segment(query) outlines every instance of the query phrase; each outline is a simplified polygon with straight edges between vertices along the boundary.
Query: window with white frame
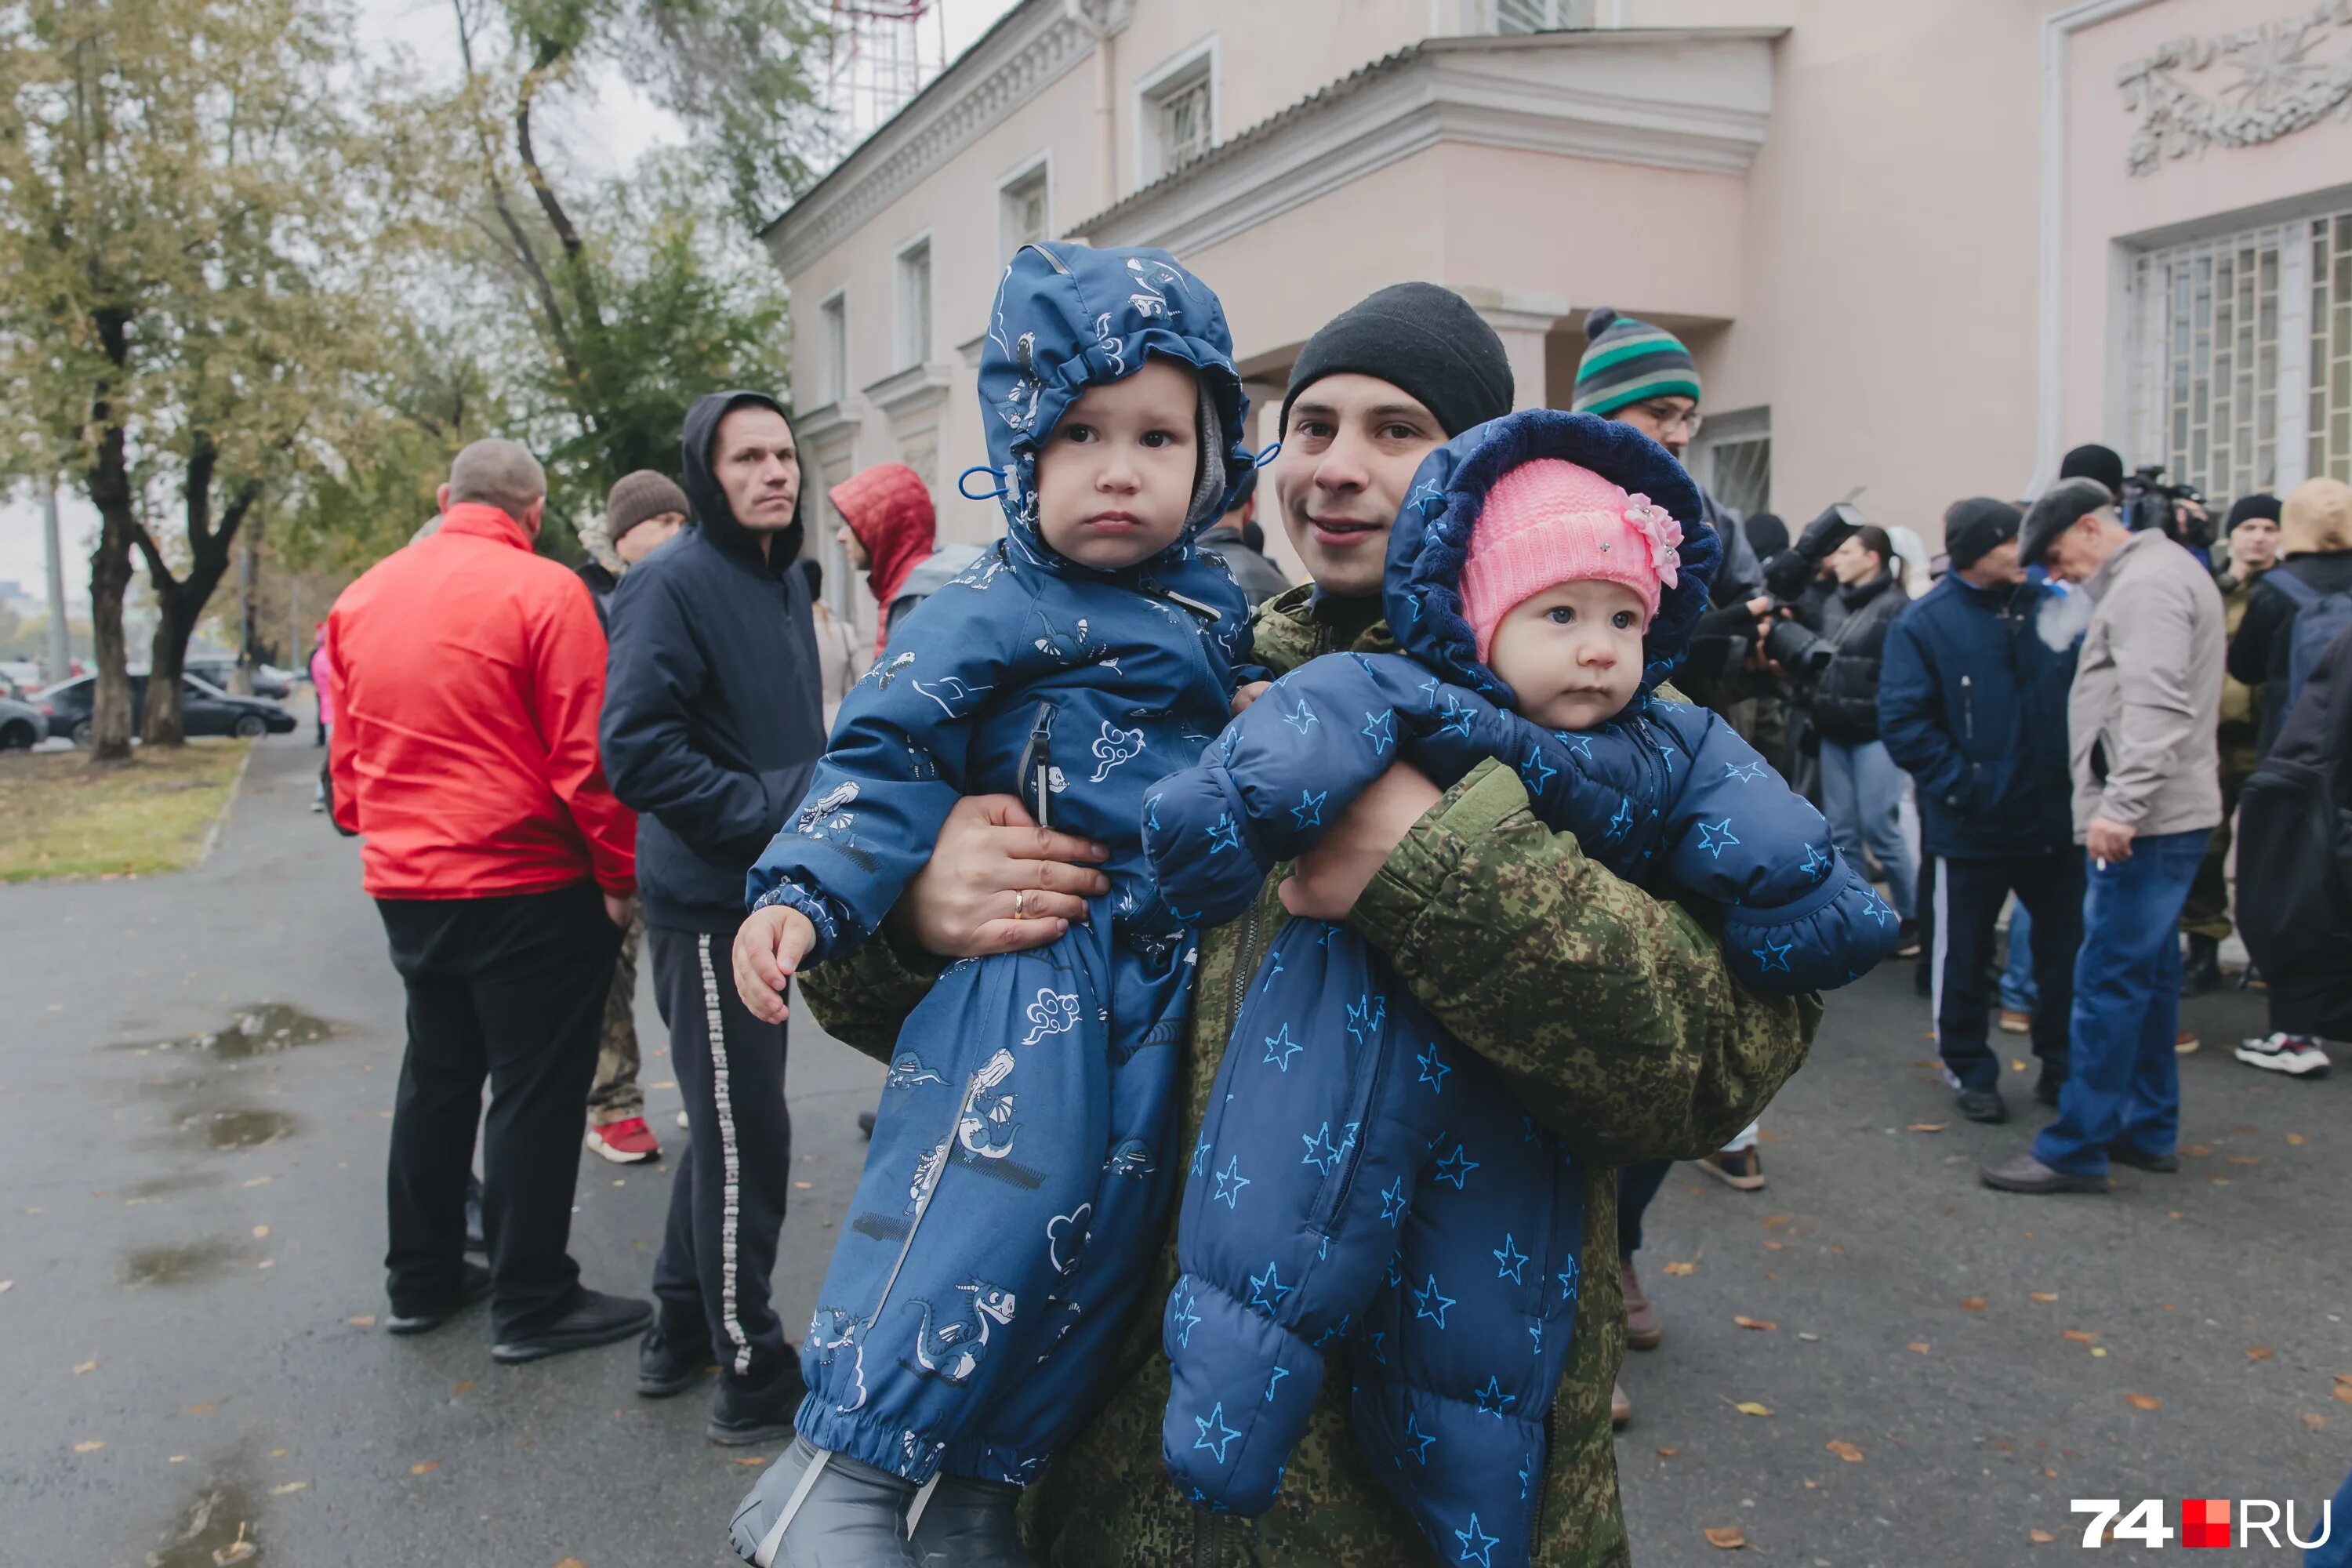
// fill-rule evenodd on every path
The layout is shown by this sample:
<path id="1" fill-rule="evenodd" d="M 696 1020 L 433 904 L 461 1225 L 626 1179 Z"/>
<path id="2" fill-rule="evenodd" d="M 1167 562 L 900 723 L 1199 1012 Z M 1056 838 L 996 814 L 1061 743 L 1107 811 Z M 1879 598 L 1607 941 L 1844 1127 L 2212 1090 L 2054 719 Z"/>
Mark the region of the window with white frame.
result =
<path id="1" fill-rule="evenodd" d="M 2162 462 L 2172 482 L 2196 485 L 2210 500 L 2225 502 L 2259 490 L 2283 492 L 2315 474 L 2352 479 L 2352 210 L 2281 222 L 2147 252 L 2134 264 L 2136 358 L 2132 407 L 2133 460 Z"/>
<path id="2" fill-rule="evenodd" d="M 898 361 L 899 369 L 922 363 L 929 360 L 931 349 L 931 249 L 928 237 L 899 251 L 897 260 L 898 286 Z"/>
<path id="3" fill-rule="evenodd" d="M 1592 27 L 1595 24 L 1595 0 L 1493 0 L 1494 31 L 1501 35 L 1527 34 Z"/>
<path id="4" fill-rule="evenodd" d="M 1042 161 L 1007 179 L 999 188 L 999 258 L 1007 260 L 1023 247 L 1051 237 L 1049 165 Z"/>
<path id="5" fill-rule="evenodd" d="M 1154 79 L 1142 90 L 1140 179 L 1146 184 L 1174 172 L 1207 153 L 1215 142 L 1215 97 L 1214 49 L 1205 45 Z"/>
<path id="6" fill-rule="evenodd" d="M 1719 507 L 1739 520 L 1769 507 L 1771 476 L 1770 409 L 1763 406 L 1708 415 L 1685 460 L 1694 476 L 1700 476 Z"/>
<path id="7" fill-rule="evenodd" d="M 823 357 L 820 362 L 819 404 L 836 404 L 845 396 L 850 384 L 848 370 L 848 336 L 845 293 L 837 293 L 821 303 L 819 310 L 820 323 L 819 348 Z"/>

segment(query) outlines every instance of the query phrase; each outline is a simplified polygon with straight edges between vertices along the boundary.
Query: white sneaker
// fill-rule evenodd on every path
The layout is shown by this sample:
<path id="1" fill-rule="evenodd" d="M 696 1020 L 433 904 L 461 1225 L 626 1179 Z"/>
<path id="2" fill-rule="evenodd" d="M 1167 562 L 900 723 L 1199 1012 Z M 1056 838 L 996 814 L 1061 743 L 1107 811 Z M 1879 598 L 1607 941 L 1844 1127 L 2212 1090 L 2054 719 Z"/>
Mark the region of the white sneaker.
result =
<path id="1" fill-rule="evenodd" d="M 2245 1039 L 2233 1051 L 2239 1061 L 2263 1069 L 2297 1077 L 2325 1077 L 2332 1065 L 2315 1037 L 2275 1031 L 2267 1037 Z"/>
<path id="2" fill-rule="evenodd" d="M 689 1130 L 690 1126 L 689 1119 L 687 1111 L 682 1109 L 676 1113 L 676 1121 L 678 1128 L 683 1131 Z"/>

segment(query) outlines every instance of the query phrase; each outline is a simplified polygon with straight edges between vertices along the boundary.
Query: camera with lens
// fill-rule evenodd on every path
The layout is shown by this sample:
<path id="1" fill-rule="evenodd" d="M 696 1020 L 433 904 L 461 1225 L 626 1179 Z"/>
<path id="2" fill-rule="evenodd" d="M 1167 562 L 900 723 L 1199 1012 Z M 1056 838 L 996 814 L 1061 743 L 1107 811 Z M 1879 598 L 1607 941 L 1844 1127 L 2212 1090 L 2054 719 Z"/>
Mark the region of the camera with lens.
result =
<path id="1" fill-rule="evenodd" d="M 2167 484 L 2161 481 L 2166 467 L 2158 462 L 2138 465 L 2125 480 L 2118 510 L 2126 526 L 2134 532 L 2153 529 L 2182 543 L 2199 549 L 2210 548 L 2216 533 L 2200 490 L 2191 484 Z"/>

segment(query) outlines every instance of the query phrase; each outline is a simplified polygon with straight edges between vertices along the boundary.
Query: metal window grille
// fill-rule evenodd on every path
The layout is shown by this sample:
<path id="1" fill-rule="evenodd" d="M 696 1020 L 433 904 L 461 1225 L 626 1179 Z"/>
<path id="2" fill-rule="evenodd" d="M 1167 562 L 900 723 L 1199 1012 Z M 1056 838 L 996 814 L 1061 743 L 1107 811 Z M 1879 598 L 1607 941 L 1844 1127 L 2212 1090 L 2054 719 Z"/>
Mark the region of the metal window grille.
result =
<path id="1" fill-rule="evenodd" d="M 2308 448 L 2305 477 L 2328 476 L 2352 482 L 2352 213 L 2340 213 L 2311 223 L 2311 279 L 2307 429 Z"/>
<path id="2" fill-rule="evenodd" d="M 1164 173 L 1171 173 L 1208 152 L 1213 139 L 1212 82 L 1206 73 L 1172 88 L 1158 99 L 1159 138 Z"/>

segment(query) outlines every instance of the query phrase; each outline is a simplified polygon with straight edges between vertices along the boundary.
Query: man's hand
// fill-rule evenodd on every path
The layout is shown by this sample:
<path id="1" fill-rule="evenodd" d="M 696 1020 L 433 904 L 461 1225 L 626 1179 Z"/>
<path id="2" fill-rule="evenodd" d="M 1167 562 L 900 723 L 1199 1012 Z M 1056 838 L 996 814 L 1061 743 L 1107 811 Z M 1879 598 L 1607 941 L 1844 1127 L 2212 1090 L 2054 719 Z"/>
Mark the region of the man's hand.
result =
<path id="1" fill-rule="evenodd" d="M 1260 680 L 1246 683 L 1237 689 L 1232 700 L 1231 711 L 1236 717 L 1258 699 L 1272 685 L 1270 681 Z"/>
<path id="2" fill-rule="evenodd" d="M 628 928 L 631 921 L 633 898 L 628 895 L 617 895 L 607 892 L 603 894 L 604 908 L 608 919 L 617 927 L 625 931 Z"/>
<path id="3" fill-rule="evenodd" d="M 1429 778 L 1409 763 L 1396 763 L 1385 773 L 1333 822 L 1319 842 L 1295 862 L 1293 873 L 1278 889 L 1284 907 L 1293 915 L 1334 921 L 1345 919 L 1373 876 L 1415 825 L 1444 795 Z"/>
<path id="4" fill-rule="evenodd" d="M 2095 862 L 2115 863 L 2129 860 L 2137 828 L 2103 817 L 2095 817 L 2087 825 L 2085 851 Z"/>
<path id="5" fill-rule="evenodd" d="M 1024 950 L 1047 944 L 1087 918 L 1086 899 L 1108 892 L 1108 879 L 1092 866 L 1108 858 L 1103 847 L 1076 837 L 1039 828 L 1016 797 L 1000 794 L 959 799 L 943 824 L 930 859 L 910 883 L 887 919 L 902 941 L 940 957 L 964 958 Z"/>
<path id="6" fill-rule="evenodd" d="M 739 930 L 732 949 L 732 973 L 741 1000 L 753 1016 L 769 1024 L 782 1023 L 789 1014 L 784 994 L 790 979 L 816 942 L 814 926 L 802 913 L 781 905 L 772 905 L 751 911 Z"/>

